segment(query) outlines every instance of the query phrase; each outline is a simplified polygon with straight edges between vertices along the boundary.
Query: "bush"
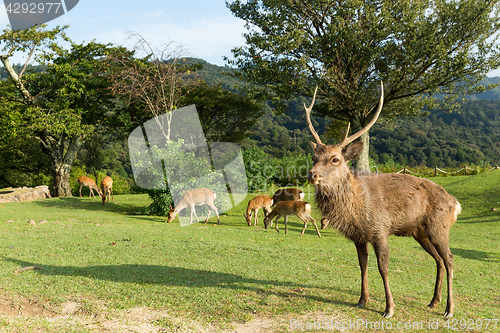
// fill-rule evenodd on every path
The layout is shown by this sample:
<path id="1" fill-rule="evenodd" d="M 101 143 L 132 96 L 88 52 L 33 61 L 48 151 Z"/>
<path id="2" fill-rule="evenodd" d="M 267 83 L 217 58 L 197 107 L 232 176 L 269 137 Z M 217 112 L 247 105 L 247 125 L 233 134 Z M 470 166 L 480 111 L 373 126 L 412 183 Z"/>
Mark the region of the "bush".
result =
<path id="1" fill-rule="evenodd" d="M 168 142 L 165 148 L 151 147 L 149 151 L 141 152 L 136 152 L 131 158 L 134 162 L 135 170 L 141 173 L 135 177 L 138 182 L 138 186 L 145 188 L 143 192 L 147 193 L 152 201 L 150 205 L 144 209 L 143 213 L 151 215 L 157 215 L 166 216 L 169 210 L 171 205 L 174 206 L 174 198 L 177 203 L 186 191 L 197 188 L 209 188 L 213 190 L 217 193 L 215 204 L 220 212 L 226 211 L 229 206 L 229 197 L 222 194 L 227 193 L 227 190 L 224 175 L 213 170 L 211 163 L 209 158 L 197 157 L 193 151 L 183 151 L 183 143 L 180 139 L 179 142 Z M 203 213 L 203 207 L 199 212 Z M 170 184 L 167 180 L 171 180 Z"/>

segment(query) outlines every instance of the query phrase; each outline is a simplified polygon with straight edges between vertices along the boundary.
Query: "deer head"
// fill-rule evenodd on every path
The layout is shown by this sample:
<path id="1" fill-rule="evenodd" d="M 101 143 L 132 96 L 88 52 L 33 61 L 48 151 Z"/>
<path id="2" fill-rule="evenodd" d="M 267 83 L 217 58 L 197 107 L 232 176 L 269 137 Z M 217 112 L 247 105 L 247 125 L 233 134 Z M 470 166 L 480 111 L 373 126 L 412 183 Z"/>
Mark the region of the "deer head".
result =
<path id="1" fill-rule="evenodd" d="M 317 88 L 316 88 L 310 107 L 304 105 L 308 127 L 316 142 L 309 142 L 311 147 L 314 151 L 313 160 L 313 167 L 308 174 L 308 179 L 311 184 L 322 187 L 333 188 L 338 184 L 337 179 L 347 177 L 349 170 L 347 163 L 358 158 L 363 150 L 363 142 L 352 142 L 368 131 L 377 120 L 381 112 L 384 98 L 383 89 L 383 84 L 381 81 L 381 95 L 377 110 L 371 121 L 362 129 L 353 135 L 349 136 L 350 123 L 348 126 L 345 135 L 342 141 L 335 145 L 327 145 L 323 144 L 319 136 L 312 125 L 310 115 L 316 98 Z"/>

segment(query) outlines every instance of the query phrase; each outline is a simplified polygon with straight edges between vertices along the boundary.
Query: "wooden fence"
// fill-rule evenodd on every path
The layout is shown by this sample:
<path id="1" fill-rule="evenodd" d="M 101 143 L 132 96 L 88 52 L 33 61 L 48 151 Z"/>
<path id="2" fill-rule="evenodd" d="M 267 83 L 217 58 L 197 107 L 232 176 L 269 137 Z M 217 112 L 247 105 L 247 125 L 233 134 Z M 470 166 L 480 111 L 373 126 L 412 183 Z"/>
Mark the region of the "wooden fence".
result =
<path id="1" fill-rule="evenodd" d="M 405 167 L 396 173 L 410 174 L 418 176 L 433 176 L 437 177 L 439 174 L 452 175 L 456 175 L 464 171 L 464 175 L 467 175 L 475 171 L 482 172 L 500 169 L 500 167 L 497 166 L 486 169 L 475 169 L 468 167 L 470 166 L 465 166 L 460 169 L 456 171 L 445 171 L 441 169 L 436 166 L 432 169 L 427 172 L 421 173 L 414 172 L 409 169 Z M 377 168 L 376 173 L 381 173 Z"/>

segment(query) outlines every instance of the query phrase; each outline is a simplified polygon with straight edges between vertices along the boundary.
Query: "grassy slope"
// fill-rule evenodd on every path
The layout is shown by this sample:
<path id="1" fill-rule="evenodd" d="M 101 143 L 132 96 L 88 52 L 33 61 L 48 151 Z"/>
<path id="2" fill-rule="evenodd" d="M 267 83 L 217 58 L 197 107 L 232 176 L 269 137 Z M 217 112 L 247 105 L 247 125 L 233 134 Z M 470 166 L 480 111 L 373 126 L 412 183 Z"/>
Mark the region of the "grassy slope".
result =
<path id="1" fill-rule="evenodd" d="M 383 288 L 372 250 L 370 254 L 369 271 L 371 300 L 365 309 L 352 308 L 359 298 L 359 271 L 354 245 L 333 230 L 323 230 L 321 240 L 316 236 L 312 224 L 302 238 L 298 237 L 303 224 L 296 217 L 290 218 L 288 236 L 280 223 L 280 233 L 262 228 L 262 211 L 259 227 L 248 227 L 242 215 L 250 196 L 238 207 L 221 217 L 221 225 L 199 224 L 181 228 L 177 221 L 167 225 L 164 218 L 133 215 L 134 211 L 148 202 L 147 197 L 139 195 L 115 196 L 117 203 L 104 206 L 96 199 L 62 198 L 26 203 L 0 204 L 0 296 L 14 303 L 19 299 L 28 299 L 38 303 L 54 313 L 60 313 L 63 302 L 73 301 L 83 304 L 83 313 L 97 315 L 106 309 L 110 310 L 142 307 L 171 310 L 170 315 L 152 323 L 167 328 L 172 325 L 172 316 L 230 328 L 232 323 L 249 321 L 256 317 L 291 318 L 313 312 L 317 319 L 381 321 L 385 302 Z M 491 211 L 500 205 L 500 171 L 495 171 L 474 176 L 434 179 L 461 201 L 463 212 L 451 232 L 450 246 L 455 258 L 454 294 L 456 305 L 455 319 L 497 318 L 500 311 L 500 211 Z M 425 308 L 432 296 L 435 273 L 435 265 L 431 257 L 412 239 L 391 237 L 390 284 L 396 304 L 395 322 L 441 320 L 444 304 L 433 310 Z M 37 318 L 36 323 L 0 316 L 0 326 L 23 329 L 31 325 L 49 331 L 60 331 L 61 327 L 46 318 Z M 13 274 L 15 269 L 36 264 L 44 269 Z M 70 331 L 86 331 L 84 326 Z M 319 223 L 320 218 L 317 212 L 314 216 Z M 37 224 L 27 223 L 33 218 Z"/>

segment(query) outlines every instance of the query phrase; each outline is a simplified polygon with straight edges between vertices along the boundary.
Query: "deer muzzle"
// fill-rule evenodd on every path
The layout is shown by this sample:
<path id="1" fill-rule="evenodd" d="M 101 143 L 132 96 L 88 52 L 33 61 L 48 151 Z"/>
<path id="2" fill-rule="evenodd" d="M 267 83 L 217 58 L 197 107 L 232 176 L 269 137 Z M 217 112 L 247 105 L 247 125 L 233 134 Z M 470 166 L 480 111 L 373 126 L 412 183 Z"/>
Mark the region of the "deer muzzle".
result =
<path id="1" fill-rule="evenodd" d="M 307 177 L 309 182 L 314 185 L 318 185 L 323 178 L 318 173 L 313 170 L 310 170 Z"/>

